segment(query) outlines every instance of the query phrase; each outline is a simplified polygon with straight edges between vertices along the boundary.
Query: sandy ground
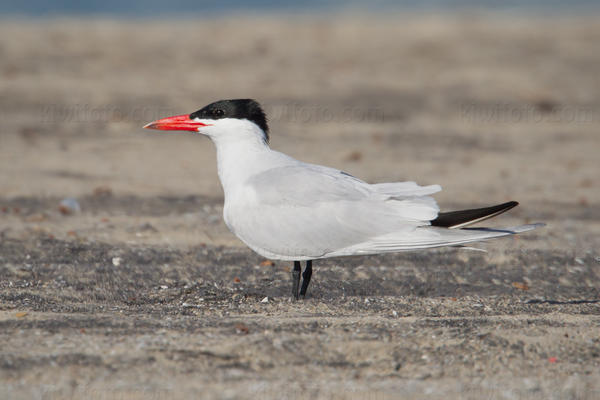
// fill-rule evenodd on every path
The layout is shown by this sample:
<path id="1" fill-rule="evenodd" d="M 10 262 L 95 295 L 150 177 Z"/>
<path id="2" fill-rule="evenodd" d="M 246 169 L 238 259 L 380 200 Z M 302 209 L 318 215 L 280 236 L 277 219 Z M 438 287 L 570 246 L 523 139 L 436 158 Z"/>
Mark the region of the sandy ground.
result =
<path id="1" fill-rule="evenodd" d="M 453 398 L 480 399 L 592 399 L 600 397 L 600 203 L 599 133 L 600 123 L 600 28 L 595 17 L 533 19 L 467 15 L 447 18 L 405 15 L 384 17 L 296 18 L 259 18 L 172 22 L 56 21 L 2 21 L 0 29 L 0 398 L 21 399 L 321 398 L 330 399 Z M 422 184 L 440 183 L 445 189 L 436 197 L 444 210 L 520 200 L 521 206 L 491 223 L 497 227 L 544 220 L 548 227 L 522 236 L 481 245 L 488 253 L 449 249 L 318 262 L 307 300 L 289 301 L 290 263 L 266 263 L 231 235 L 221 220 L 222 200 L 212 144 L 203 137 L 142 131 L 141 126 L 159 117 L 190 112 L 216 99 L 252 96 L 263 103 L 271 116 L 272 146 L 301 159 L 341 168 L 370 182 L 413 179 Z M 77 199 L 82 211 L 64 215 L 58 205 L 67 196 Z"/>

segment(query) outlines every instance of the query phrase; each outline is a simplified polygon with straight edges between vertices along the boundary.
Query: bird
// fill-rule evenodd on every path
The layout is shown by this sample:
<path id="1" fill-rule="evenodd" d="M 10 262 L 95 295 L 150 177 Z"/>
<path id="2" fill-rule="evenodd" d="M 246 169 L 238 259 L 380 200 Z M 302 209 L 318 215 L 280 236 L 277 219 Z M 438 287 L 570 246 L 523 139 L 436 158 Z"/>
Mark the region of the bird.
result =
<path id="1" fill-rule="evenodd" d="M 292 280 L 292 295 L 293 299 L 305 298 L 313 271 L 313 261 L 333 257 L 376 254 L 424 249 L 445 246 L 462 246 L 468 243 L 525 232 L 541 227 L 543 223 L 530 224 L 506 228 L 474 228 L 469 226 L 503 213 L 518 205 L 515 200 L 489 207 L 446 212 L 441 212 L 432 195 L 442 189 L 438 184 L 421 186 L 412 181 L 370 184 L 342 170 L 303 162 L 270 148 L 267 116 L 259 103 L 252 99 L 232 99 L 213 102 L 192 113 L 162 118 L 148 124 L 143 128 L 170 131 L 187 131 L 204 135 L 211 139 L 216 148 L 219 178 L 224 192 L 223 219 L 229 230 L 251 249 L 269 260 L 293 261 Z M 302 274 L 302 260 L 306 266 Z"/>

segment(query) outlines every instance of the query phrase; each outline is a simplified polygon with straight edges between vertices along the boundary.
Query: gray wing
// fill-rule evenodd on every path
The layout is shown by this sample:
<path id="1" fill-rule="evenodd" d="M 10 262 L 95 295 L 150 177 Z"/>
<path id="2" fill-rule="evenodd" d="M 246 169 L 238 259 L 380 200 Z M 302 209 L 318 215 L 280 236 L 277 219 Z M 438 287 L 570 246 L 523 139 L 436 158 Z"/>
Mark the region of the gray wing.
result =
<path id="1" fill-rule="evenodd" d="M 439 210 L 433 198 L 424 195 L 440 190 L 439 186 L 421 187 L 412 182 L 371 185 L 338 170 L 309 164 L 302 164 L 271 169 L 251 177 L 244 186 L 247 193 L 243 206 L 237 205 L 236 210 L 234 232 L 247 244 L 257 252 L 271 258 L 302 259 L 322 257 L 328 254 L 369 241 L 376 237 L 396 232 L 410 233 L 420 226 L 429 225 L 429 221 L 435 218 Z"/>

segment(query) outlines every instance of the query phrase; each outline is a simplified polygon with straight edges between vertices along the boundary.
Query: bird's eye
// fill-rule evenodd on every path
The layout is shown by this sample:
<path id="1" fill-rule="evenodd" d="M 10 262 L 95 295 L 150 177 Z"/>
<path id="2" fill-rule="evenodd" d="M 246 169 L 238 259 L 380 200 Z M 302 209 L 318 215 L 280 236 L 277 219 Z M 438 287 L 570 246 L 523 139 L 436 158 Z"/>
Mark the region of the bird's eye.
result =
<path id="1" fill-rule="evenodd" d="M 214 109 L 212 112 L 213 116 L 218 117 L 222 117 L 224 115 L 224 111 L 221 109 Z"/>

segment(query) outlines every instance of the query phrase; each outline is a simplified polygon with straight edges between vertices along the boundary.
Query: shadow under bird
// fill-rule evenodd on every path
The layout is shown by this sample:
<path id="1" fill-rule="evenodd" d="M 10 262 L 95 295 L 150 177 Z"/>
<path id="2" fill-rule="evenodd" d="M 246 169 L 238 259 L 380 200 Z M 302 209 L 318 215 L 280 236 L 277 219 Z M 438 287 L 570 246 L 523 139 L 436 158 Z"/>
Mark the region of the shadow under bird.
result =
<path id="1" fill-rule="evenodd" d="M 305 296 L 312 276 L 312 260 L 334 257 L 406 251 L 444 246 L 452 246 L 520 233 L 534 229 L 545 224 L 531 224 L 505 228 L 466 228 L 470 225 L 498 215 L 519 204 L 513 201 L 490 207 L 441 213 L 432 195 L 442 189 L 439 185 L 420 186 L 413 182 L 401 182 L 370 184 L 337 169 L 302 162 L 269 147 L 269 130 L 266 116 L 259 103 L 251 99 L 220 100 L 190 114 L 167 117 L 148 124 L 144 128 L 172 131 L 190 131 L 208 136 L 216 146 L 219 176 L 224 192 L 224 220 L 229 229 L 251 249 L 267 259 L 294 261 L 292 293 L 293 297 Z M 307 262 L 300 287 L 301 261 Z"/>

